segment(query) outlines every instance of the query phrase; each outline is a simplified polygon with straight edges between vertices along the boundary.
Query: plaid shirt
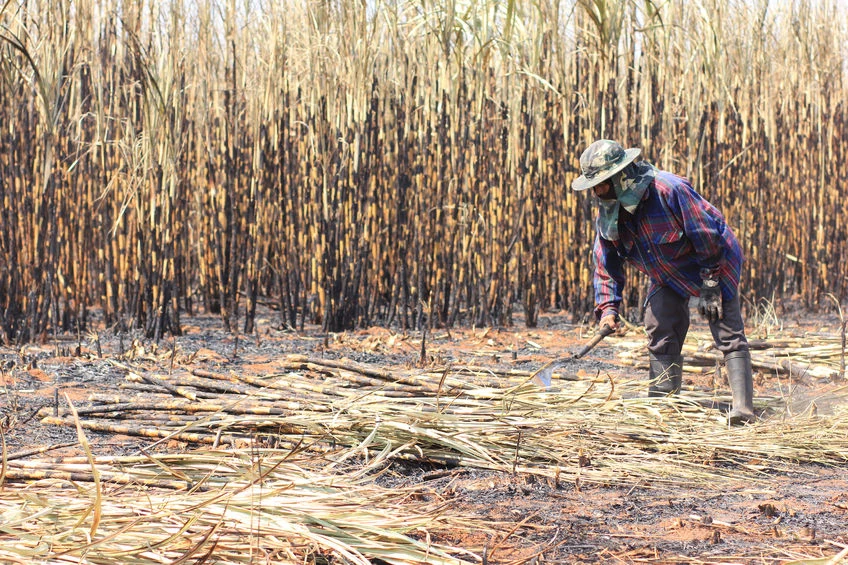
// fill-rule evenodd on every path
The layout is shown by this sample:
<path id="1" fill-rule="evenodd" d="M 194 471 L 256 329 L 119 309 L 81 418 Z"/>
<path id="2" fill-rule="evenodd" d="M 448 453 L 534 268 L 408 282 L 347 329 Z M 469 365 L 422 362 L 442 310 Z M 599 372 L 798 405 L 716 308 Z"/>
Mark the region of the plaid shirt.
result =
<path id="1" fill-rule="evenodd" d="M 737 292 L 743 255 L 738 241 L 722 215 L 716 208 L 696 192 L 688 180 L 664 171 L 657 171 L 656 179 L 647 189 L 634 215 L 622 210 L 619 219 L 619 240 L 613 241 L 596 236 L 593 252 L 595 265 L 594 283 L 596 307 L 595 312 L 598 317 L 618 313 L 625 282 L 623 264 L 628 261 L 649 277 L 651 282 L 648 297 L 660 286 L 668 286 L 682 296 L 699 296 L 703 278 L 718 278 L 724 299 L 732 298 Z"/>

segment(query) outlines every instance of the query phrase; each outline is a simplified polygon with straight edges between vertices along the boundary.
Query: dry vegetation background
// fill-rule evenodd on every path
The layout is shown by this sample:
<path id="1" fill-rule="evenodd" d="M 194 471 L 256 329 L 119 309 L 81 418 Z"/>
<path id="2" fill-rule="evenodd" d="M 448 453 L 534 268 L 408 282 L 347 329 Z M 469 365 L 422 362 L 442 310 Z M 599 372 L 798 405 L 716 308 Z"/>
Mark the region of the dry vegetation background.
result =
<path id="1" fill-rule="evenodd" d="M 844 299 L 848 233 L 841 190 L 848 181 L 846 105 L 846 10 L 832 1 L 499 1 L 489 0 L 237 1 L 8 0 L 0 13 L 0 325 L 6 342 L 25 342 L 47 333 L 85 327 L 95 310 L 111 323 L 143 327 L 149 337 L 181 332 L 180 316 L 200 309 L 218 313 L 231 330 L 251 332 L 258 300 L 270 300 L 291 327 L 315 322 L 332 331 L 372 324 L 397 324 L 405 329 L 444 324 L 509 324 L 515 307 L 523 307 L 527 324 L 533 326 L 541 309 L 563 308 L 577 318 L 591 308 L 591 201 L 568 191 L 582 147 L 603 136 L 639 147 L 656 165 L 690 177 L 702 193 L 722 208 L 746 248 L 745 293 L 750 300 L 795 297 L 814 307 L 825 292 Z M 643 285 L 633 284 L 625 300 L 636 305 Z"/>

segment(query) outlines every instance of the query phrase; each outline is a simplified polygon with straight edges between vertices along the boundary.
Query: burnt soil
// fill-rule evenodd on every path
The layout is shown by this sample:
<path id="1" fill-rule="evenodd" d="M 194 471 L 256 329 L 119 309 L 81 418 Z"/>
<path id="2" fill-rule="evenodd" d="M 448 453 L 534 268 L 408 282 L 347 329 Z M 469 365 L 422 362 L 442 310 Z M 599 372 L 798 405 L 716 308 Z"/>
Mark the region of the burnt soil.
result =
<path id="1" fill-rule="evenodd" d="M 798 463 L 792 472 L 772 475 L 764 483 L 712 488 L 694 484 L 686 488 L 642 484 L 626 487 L 552 482 L 533 476 L 399 461 L 377 480 L 384 486 L 426 485 L 425 497 L 451 504 L 452 510 L 499 524 L 508 539 L 493 539 L 485 532 L 457 531 L 437 541 L 484 552 L 487 563 L 784 563 L 803 558 L 834 557 L 848 541 L 848 472 L 844 469 Z M 81 455 L 74 428 L 43 425 L 35 413 L 67 395 L 79 408 L 87 405 L 89 394 L 116 390 L 125 375 L 108 362 L 109 357 L 123 355 L 131 348 L 149 352 L 162 368 L 172 363 L 216 371 L 254 370 L 270 360 L 290 352 L 388 367 L 411 367 L 455 363 L 528 370 L 536 369 L 553 356 L 573 353 L 584 342 L 587 329 L 571 325 L 565 316 L 542 315 L 539 327 L 436 329 L 427 334 L 425 358 L 421 357 L 421 333 L 377 328 L 325 335 L 317 326 L 298 331 L 277 326 L 274 312 L 266 312 L 254 335 L 237 337 L 223 330 L 217 317 L 201 316 L 185 320 L 184 335 L 153 343 L 137 335 L 104 329 L 96 336 L 70 336 L 16 348 L 0 347 L 0 421 L 9 455 L 52 445 L 49 455 Z M 578 374 L 632 374 L 634 369 L 619 362 L 614 348 L 601 345 L 573 366 Z M 94 454 L 135 454 L 154 440 L 92 431 L 88 434 Z M 786 331 L 839 331 L 840 321 L 819 316 L 786 321 Z M 835 383 L 812 379 L 795 385 L 798 398 L 808 398 Z M 757 394 L 771 394 L 781 383 L 760 374 L 756 380 Z M 166 355 L 176 347 L 178 355 Z M 639 339 L 632 331 L 628 339 Z"/>

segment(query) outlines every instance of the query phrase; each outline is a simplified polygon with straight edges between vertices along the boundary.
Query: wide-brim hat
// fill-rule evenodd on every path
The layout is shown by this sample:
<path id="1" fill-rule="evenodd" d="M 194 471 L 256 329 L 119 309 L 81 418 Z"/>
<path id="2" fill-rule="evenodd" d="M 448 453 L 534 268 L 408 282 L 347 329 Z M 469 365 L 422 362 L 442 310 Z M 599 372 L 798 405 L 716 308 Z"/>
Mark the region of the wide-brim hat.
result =
<path id="1" fill-rule="evenodd" d="M 571 188 L 576 191 L 583 191 L 599 184 L 622 170 L 636 158 L 641 153 L 641 149 L 637 148 L 625 149 L 617 142 L 605 139 L 596 141 L 589 146 L 580 157 L 581 170 L 583 174 L 574 180 Z"/>

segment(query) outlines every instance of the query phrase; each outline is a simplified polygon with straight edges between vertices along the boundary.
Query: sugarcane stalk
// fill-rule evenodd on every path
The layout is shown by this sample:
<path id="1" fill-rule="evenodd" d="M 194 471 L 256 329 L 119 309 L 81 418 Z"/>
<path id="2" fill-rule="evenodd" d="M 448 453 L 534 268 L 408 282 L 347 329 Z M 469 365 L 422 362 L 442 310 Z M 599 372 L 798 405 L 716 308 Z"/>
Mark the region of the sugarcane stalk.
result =
<path id="1" fill-rule="evenodd" d="M 237 438 L 226 436 L 218 438 L 211 434 L 162 430 L 141 426 L 134 426 L 115 424 L 93 420 L 79 420 L 80 425 L 85 429 L 96 431 L 133 436 L 180 441 L 206 444 L 223 443 L 233 445 L 243 445 L 249 441 L 244 438 Z M 46 425 L 69 426 L 76 425 L 72 419 L 49 416 L 42 419 L 41 422 Z"/>

